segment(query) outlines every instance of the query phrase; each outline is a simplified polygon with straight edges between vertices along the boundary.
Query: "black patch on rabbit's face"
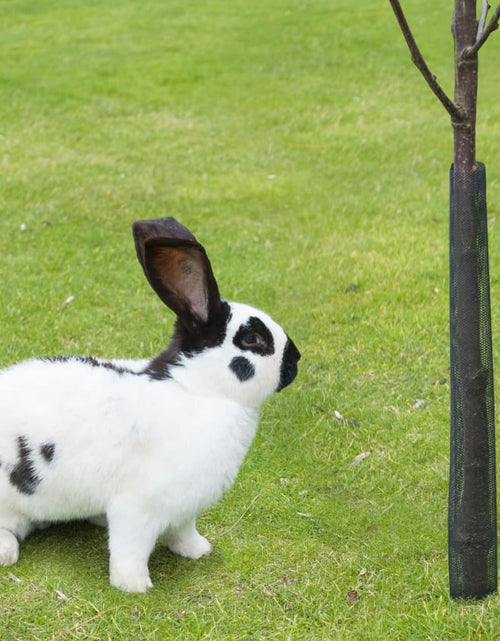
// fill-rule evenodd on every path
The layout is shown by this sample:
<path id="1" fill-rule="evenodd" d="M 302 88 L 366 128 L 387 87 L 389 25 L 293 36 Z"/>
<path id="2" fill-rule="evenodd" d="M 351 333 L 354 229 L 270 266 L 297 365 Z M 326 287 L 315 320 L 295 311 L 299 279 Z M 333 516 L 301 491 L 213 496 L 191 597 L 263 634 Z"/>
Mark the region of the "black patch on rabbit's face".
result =
<path id="1" fill-rule="evenodd" d="M 15 486 L 19 492 L 28 495 L 33 495 L 41 481 L 41 479 L 36 473 L 34 462 L 32 458 L 32 450 L 29 445 L 27 437 L 19 436 L 17 440 L 18 450 L 18 462 L 12 470 L 10 474 L 10 483 Z"/>
<path id="2" fill-rule="evenodd" d="M 271 355 L 275 353 L 274 340 L 271 332 L 259 317 L 251 316 L 246 323 L 240 326 L 233 339 L 233 344 L 240 349 L 264 356 Z"/>
<path id="3" fill-rule="evenodd" d="M 280 371 L 280 380 L 277 391 L 279 392 L 285 387 L 292 383 L 296 376 L 297 376 L 298 368 L 297 364 L 301 357 L 300 353 L 293 341 L 288 336 L 288 339 L 284 351 Z"/>
<path id="4" fill-rule="evenodd" d="M 251 362 L 246 358 L 242 356 L 237 356 L 232 359 L 229 366 L 240 382 L 244 382 L 252 378 L 255 374 L 255 368 Z"/>

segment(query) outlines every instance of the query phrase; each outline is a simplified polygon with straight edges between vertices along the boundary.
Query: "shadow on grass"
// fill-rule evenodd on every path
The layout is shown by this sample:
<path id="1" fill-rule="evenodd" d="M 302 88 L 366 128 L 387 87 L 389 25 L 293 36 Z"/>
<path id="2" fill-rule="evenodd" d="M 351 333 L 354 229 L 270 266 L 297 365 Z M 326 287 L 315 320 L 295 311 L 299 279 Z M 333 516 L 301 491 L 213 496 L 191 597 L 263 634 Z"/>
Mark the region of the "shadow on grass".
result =
<path id="1" fill-rule="evenodd" d="M 68 586 L 75 589 L 93 587 L 99 589 L 109 586 L 109 576 L 108 572 L 109 558 L 106 529 L 85 521 L 74 521 L 50 525 L 33 533 L 21 544 L 20 559 L 17 565 L 10 568 L 13 574 L 23 580 L 42 581 Z M 212 556 L 195 561 L 183 558 L 172 553 L 164 546 L 158 543 L 150 558 L 149 567 L 154 587 L 161 587 L 167 583 L 170 589 L 188 576 L 196 576 L 202 579 L 206 572 L 216 572 L 216 568 L 221 562 L 221 555 L 215 549 Z"/>

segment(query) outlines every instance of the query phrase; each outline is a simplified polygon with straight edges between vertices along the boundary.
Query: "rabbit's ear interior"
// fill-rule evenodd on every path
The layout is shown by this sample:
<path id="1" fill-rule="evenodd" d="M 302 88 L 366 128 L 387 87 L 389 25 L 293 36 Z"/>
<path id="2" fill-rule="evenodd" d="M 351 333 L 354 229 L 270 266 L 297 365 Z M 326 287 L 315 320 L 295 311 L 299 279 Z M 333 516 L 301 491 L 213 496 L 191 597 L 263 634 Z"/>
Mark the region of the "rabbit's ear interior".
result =
<path id="1" fill-rule="evenodd" d="M 207 323 L 220 306 L 220 297 L 216 281 L 208 258 L 204 249 L 187 229 L 171 218 L 148 221 L 141 221 L 134 223 L 133 230 L 138 257 L 149 282 L 162 301 L 177 314 L 182 321 Z"/>

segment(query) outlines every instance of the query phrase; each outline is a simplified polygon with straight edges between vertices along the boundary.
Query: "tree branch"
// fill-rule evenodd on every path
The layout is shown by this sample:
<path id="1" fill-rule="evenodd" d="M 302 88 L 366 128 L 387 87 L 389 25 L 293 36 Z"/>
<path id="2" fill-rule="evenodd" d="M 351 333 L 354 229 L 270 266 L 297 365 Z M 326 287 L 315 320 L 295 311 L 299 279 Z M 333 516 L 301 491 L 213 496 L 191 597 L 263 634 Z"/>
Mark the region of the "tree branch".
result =
<path id="1" fill-rule="evenodd" d="M 464 111 L 448 97 L 437 81 L 436 77 L 432 73 L 426 63 L 416 43 L 400 4 L 399 0 L 389 0 L 390 3 L 407 44 L 411 54 L 412 60 L 421 73 L 429 87 L 448 112 L 451 117 L 453 123 L 461 123 L 465 121 L 466 115 Z"/>
<path id="2" fill-rule="evenodd" d="M 482 10 L 480 18 L 478 22 L 478 26 L 476 40 L 479 40 L 483 34 L 487 16 L 489 9 L 491 8 L 489 4 L 488 0 L 482 0 Z"/>
<path id="3" fill-rule="evenodd" d="M 485 30 L 480 35 L 478 29 L 478 38 L 473 46 L 464 49 L 461 54 L 461 60 L 467 60 L 474 56 L 484 44 L 493 31 L 497 30 L 499 26 L 500 14 L 500 3 L 496 9 Z M 481 17 L 486 18 L 483 7 L 483 13 Z"/>

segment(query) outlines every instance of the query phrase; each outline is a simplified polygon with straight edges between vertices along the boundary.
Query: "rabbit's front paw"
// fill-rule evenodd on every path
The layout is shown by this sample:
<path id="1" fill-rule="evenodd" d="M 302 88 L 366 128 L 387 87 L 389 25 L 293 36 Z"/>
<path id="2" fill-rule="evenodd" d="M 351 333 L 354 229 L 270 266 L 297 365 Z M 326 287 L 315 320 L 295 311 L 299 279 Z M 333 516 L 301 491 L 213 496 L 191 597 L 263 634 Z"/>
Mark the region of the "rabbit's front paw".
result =
<path id="1" fill-rule="evenodd" d="M 123 567 L 116 567 L 111 570 L 110 577 L 110 584 L 115 587 L 125 592 L 134 593 L 145 593 L 148 589 L 153 587 L 150 577 L 148 572 L 135 572 Z"/>
<path id="2" fill-rule="evenodd" d="M 0 527 L 0 566 L 9 566 L 14 564 L 17 562 L 19 554 L 19 544 L 15 535 L 9 530 Z"/>

